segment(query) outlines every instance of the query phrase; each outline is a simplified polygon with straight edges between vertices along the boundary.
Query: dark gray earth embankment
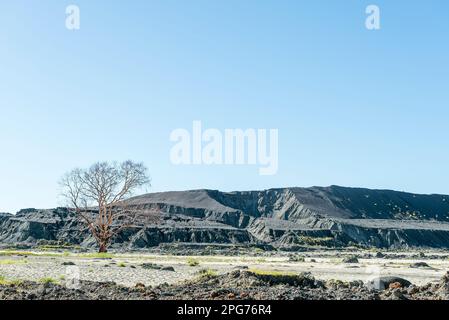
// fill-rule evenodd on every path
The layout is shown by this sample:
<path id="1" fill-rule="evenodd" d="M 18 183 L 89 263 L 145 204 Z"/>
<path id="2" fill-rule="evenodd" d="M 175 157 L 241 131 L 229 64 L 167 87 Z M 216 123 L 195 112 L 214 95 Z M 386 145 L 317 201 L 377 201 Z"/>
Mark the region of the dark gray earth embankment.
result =
<path id="1" fill-rule="evenodd" d="M 377 300 L 381 299 L 390 300 L 434 300 L 449 299 L 449 272 L 438 283 L 421 286 L 415 286 L 404 281 L 389 282 L 386 290 L 377 290 L 369 287 L 359 281 L 344 283 L 340 281 L 320 281 L 307 274 L 291 276 L 285 275 L 277 276 L 256 274 L 248 271 L 236 270 L 228 274 L 217 276 L 204 276 L 197 280 L 175 285 L 163 285 L 156 287 L 149 287 L 139 284 L 132 288 L 119 286 L 114 283 L 81 282 L 79 289 L 68 289 L 67 287 L 51 283 L 42 284 L 30 282 L 6 285 L 0 285 L 0 299 L 29 300 L 42 299 L 51 300 L 93 299 L 107 300 L 116 299 L 120 300 L 161 299 L 215 299 L 298 300 Z"/>
<path id="2" fill-rule="evenodd" d="M 137 210 L 156 212 L 161 218 L 160 224 L 154 225 L 143 216 L 135 225 L 123 231 L 114 241 L 113 246 L 124 250 L 149 248 L 166 242 L 253 245 L 265 245 L 277 248 L 290 249 L 299 246 L 315 246 L 340 247 L 354 244 L 387 248 L 422 247 L 449 248 L 449 195 L 421 195 L 385 190 L 373 190 L 332 186 L 325 187 L 272 189 L 263 191 L 237 192 L 226 193 L 212 190 L 199 190 L 148 194 L 130 199 L 129 204 Z M 16 215 L 0 214 L 0 245 L 32 245 L 56 242 L 92 247 L 96 244 L 83 225 L 70 210 L 59 208 L 50 210 L 29 209 L 20 211 Z"/>

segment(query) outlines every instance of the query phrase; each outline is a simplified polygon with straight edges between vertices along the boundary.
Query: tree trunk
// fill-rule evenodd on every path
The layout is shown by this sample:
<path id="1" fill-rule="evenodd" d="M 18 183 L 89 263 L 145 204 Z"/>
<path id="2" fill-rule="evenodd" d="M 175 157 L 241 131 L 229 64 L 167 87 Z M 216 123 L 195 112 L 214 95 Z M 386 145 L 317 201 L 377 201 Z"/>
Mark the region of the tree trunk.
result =
<path id="1" fill-rule="evenodd" d="M 101 243 L 99 247 L 99 253 L 106 253 L 107 251 L 107 246 L 103 243 Z"/>

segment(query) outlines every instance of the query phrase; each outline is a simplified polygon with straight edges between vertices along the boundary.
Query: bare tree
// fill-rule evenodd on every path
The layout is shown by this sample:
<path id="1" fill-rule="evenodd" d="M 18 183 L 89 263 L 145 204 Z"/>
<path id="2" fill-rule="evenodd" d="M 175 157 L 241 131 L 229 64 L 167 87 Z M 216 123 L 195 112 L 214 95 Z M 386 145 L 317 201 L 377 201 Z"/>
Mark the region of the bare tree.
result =
<path id="1" fill-rule="evenodd" d="M 126 161 L 122 163 L 115 163 L 102 162 L 96 163 L 87 169 L 75 169 L 64 175 L 60 182 L 60 184 L 63 189 L 62 195 L 68 200 L 71 206 L 85 223 L 99 246 L 99 252 L 106 252 L 113 238 L 123 229 L 132 225 L 136 218 L 138 209 L 128 206 L 126 201 L 134 192 L 150 183 L 146 167 L 141 163 L 137 163 L 130 161 Z"/>

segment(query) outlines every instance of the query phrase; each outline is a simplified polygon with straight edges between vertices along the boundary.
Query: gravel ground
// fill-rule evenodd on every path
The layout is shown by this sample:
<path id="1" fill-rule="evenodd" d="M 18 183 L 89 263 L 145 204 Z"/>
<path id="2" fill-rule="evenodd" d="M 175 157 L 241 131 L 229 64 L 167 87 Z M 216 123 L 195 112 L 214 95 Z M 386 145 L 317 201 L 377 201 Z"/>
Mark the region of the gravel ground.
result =
<path id="1" fill-rule="evenodd" d="M 79 279 L 86 281 L 105 282 L 112 281 L 120 285 L 132 287 L 139 283 L 149 286 L 155 286 L 166 283 L 173 284 L 195 278 L 200 270 L 205 269 L 213 270 L 217 274 L 224 274 L 232 271 L 237 267 L 244 267 L 267 272 L 286 273 L 295 273 L 308 272 L 318 279 L 329 280 L 353 281 L 358 280 L 366 281 L 376 276 L 385 276 L 389 275 L 402 277 L 417 285 L 423 285 L 427 283 L 437 283 L 449 268 L 449 260 L 445 254 L 431 252 L 421 253 L 407 252 L 382 254 L 383 258 L 376 257 L 376 253 L 363 251 L 345 253 L 330 251 L 322 252 L 318 251 L 299 254 L 274 254 L 254 256 L 183 256 L 140 254 L 115 254 L 110 258 L 98 258 L 72 253 L 68 254 L 47 252 L 0 252 L 0 277 L 11 280 L 22 280 L 39 281 L 44 278 L 51 278 L 63 284 L 63 278 L 70 277 L 75 270 L 79 275 Z M 342 263 L 343 259 L 348 256 L 354 256 L 358 258 L 358 263 Z M 426 263 L 429 267 L 410 267 L 420 262 Z M 188 264 L 189 260 L 193 264 L 198 264 L 193 266 Z"/>
<path id="2" fill-rule="evenodd" d="M 62 280 L 75 271 L 79 274 L 80 280 L 102 282 L 111 281 L 124 286 L 133 286 L 137 283 L 142 283 L 146 285 L 155 285 L 165 283 L 176 283 L 193 277 L 197 269 L 187 265 L 187 259 L 166 262 L 160 261 L 156 264 L 162 269 L 149 268 L 145 268 L 144 264 L 152 264 L 154 259 L 122 258 L 113 258 L 109 259 L 99 258 L 92 258 L 33 256 L 26 257 L 0 257 L 0 275 L 8 279 L 17 280 L 25 280 L 38 281 L 45 278 L 51 278 L 55 280 Z M 167 270 L 162 270 L 163 267 L 168 267 L 172 266 L 175 271 Z"/>
<path id="3" fill-rule="evenodd" d="M 327 250 L 299 253 L 282 253 L 264 252 L 252 255 L 238 255 L 188 256 L 140 253 L 116 254 L 100 258 L 94 254 L 84 254 L 69 252 L 52 252 L 0 251 L 0 280 L 12 282 L 23 281 L 41 282 L 48 281 L 64 285 L 74 277 L 83 282 L 113 282 L 117 285 L 132 288 L 138 284 L 147 287 L 154 287 L 167 284 L 173 285 L 197 279 L 200 271 L 204 270 L 217 275 L 226 275 L 238 269 L 270 274 L 298 274 L 306 272 L 323 281 L 336 280 L 346 282 L 361 281 L 366 282 L 375 277 L 386 276 L 403 277 L 415 285 L 437 284 L 449 269 L 449 260 L 446 252 L 395 252 L 379 253 L 368 251 L 331 251 Z M 348 263 L 342 261 L 349 257 L 354 258 L 356 262 Z"/>

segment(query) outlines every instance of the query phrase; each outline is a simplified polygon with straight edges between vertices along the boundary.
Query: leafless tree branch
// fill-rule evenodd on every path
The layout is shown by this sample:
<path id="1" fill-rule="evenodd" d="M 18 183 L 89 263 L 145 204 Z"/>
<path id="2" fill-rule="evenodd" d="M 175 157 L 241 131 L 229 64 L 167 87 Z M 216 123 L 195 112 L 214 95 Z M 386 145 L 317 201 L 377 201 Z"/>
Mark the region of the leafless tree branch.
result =
<path id="1" fill-rule="evenodd" d="M 148 176 L 147 169 L 142 163 L 137 163 L 130 161 L 126 161 L 120 164 L 116 163 L 100 162 L 96 163 L 87 169 L 74 169 L 62 177 L 60 184 L 63 190 L 63 195 L 67 200 L 69 204 L 75 211 L 86 225 L 99 246 L 99 252 L 106 252 L 111 240 L 124 229 L 130 227 L 135 223 L 139 209 L 134 206 L 129 206 L 126 201 L 134 192 L 143 187 L 150 184 L 150 180 Z M 158 219 L 153 215 L 154 221 Z"/>

